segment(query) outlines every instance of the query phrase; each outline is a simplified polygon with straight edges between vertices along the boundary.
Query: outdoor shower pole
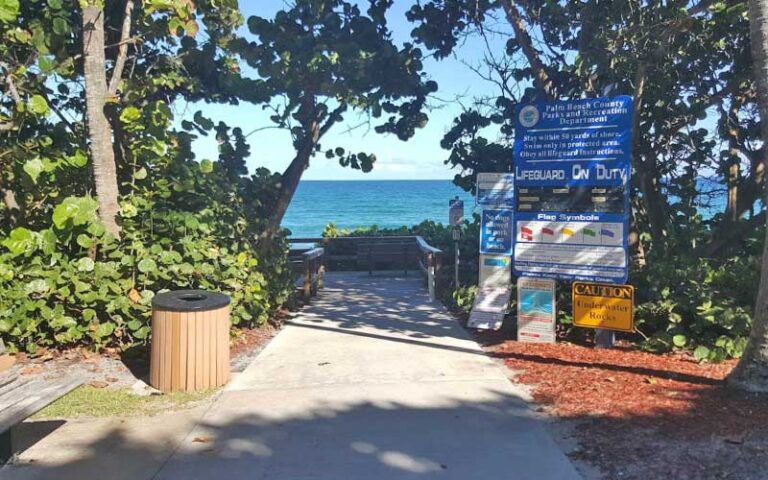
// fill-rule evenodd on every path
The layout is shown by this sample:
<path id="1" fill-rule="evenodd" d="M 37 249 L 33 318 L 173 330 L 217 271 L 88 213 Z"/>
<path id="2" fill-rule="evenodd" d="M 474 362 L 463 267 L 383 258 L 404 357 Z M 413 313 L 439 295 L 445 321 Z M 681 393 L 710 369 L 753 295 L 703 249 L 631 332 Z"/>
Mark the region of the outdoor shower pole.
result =
<path id="1" fill-rule="evenodd" d="M 461 230 L 459 226 L 454 226 L 452 229 L 452 237 L 454 241 L 455 262 L 454 263 L 454 277 L 455 287 L 458 288 L 459 286 L 459 275 L 460 253 L 459 242 L 461 234 Z"/>

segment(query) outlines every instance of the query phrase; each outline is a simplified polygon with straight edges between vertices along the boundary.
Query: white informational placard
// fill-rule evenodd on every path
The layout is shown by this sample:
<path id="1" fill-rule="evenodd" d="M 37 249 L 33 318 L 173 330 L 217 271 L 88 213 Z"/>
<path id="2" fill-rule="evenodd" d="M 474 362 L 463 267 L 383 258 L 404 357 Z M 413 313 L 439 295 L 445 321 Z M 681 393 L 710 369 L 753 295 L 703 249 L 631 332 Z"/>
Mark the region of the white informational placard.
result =
<path id="1" fill-rule="evenodd" d="M 521 277 L 517 281 L 518 311 L 518 341 L 536 343 L 555 343 L 555 324 L 556 314 L 555 283 L 554 279 Z"/>
<path id="2" fill-rule="evenodd" d="M 478 173 L 476 179 L 476 201 L 479 206 L 489 207 L 506 208 L 510 209 L 514 208 L 514 174 L 510 173 Z"/>
<path id="3" fill-rule="evenodd" d="M 511 285 L 512 260 L 510 256 L 506 255 L 484 254 L 480 254 L 479 260 L 480 264 L 479 273 L 479 282 L 480 288 L 509 288 Z"/>
<path id="4" fill-rule="evenodd" d="M 496 330 L 501 328 L 508 305 L 511 293 L 511 288 L 480 288 L 475 299 L 467 326 L 470 328 Z"/>
<path id="5" fill-rule="evenodd" d="M 459 226 L 463 223 L 464 219 L 464 202 L 457 197 L 455 199 L 449 200 L 449 226 Z"/>
<path id="6" fill-rule="evenodd" d="M 624 224 L 617 222 L 599 222 L 597 215 L 585 215 L 573 216 L 587 221 L 560 220 L 567 215 L 539 214 L 538 217 L 549 219 L 543 220 L 520 221 L 516 222 L 515 269 L 522 275 L 555 277 L 562 278 L 587 278 L 598 277 L 605 281 L 620 283 L 626 275 L 626 254 Z"/>

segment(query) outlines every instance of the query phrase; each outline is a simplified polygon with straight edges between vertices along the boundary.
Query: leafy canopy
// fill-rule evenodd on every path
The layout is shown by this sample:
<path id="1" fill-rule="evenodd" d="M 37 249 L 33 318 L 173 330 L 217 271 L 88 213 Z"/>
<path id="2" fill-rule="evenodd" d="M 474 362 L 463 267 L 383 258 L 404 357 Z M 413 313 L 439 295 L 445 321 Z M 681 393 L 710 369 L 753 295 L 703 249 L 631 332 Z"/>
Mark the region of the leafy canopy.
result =
<path id="1" fill-rule="evenodd" d="M 385 14 L 392 1 L 370 0 L 367 12 L 363 13 L 358 5 L 341 0 L 323 1 L 299 0 L 289 9 L 278 12 L 272 20 L 256 16 L 247 19 L 248 29 L 256 38 L 252 41 L 241 40 L 233 42 L 233 47 L 253 70 L 253 93 L 249 94 L 251 100 L 269 102 L 268 106 L 273 112 L 271 119 L 277 126 L 290 129 L 296 150 L 317 149 L 315 145 L 330 128 L 344 119 L 343 115 L 350 110 L 365 115 L 378 133 L 392 133 L 404 141 L 427 123 L 427 116 L 424 112 L 427 96 L 438 89 L 436 83 L 425 79 L 421 50 L 408 42 L 400 48 L 392 41 Z M 340 147 L 326 151 L 329 158 L 337 156 L 342 165 L 368 171 L 373 167 L 374 155 L 348 154 Z"/>

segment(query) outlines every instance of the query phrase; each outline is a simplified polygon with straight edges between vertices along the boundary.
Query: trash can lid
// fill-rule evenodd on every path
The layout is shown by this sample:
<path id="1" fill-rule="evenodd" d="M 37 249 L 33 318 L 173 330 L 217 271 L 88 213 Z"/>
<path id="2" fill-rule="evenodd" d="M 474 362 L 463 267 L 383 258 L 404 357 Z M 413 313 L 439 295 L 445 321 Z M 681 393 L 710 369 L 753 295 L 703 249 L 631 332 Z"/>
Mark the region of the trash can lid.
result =
<path id="1" fill-rule="evenodd" d="M 230 301 L 229 296 L 219 293 L 202 290 L 178 290 L 156 294 L 151 302 L 154 309 L 167 311 L 190 312 L 216 310 L 229 305 Z"/>

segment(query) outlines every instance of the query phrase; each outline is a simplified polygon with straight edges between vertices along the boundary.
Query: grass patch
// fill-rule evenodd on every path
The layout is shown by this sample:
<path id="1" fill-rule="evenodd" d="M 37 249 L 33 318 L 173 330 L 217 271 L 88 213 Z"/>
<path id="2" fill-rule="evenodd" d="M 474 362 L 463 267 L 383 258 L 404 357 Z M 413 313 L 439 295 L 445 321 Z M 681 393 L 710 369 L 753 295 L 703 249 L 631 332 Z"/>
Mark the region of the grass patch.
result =
<path id="1" fill-rule="evenodd" d="M 200 392 L 180 392 L 160 395 L 144 396 L 139 396 L 126 389 L 95 388 L 91 386 L 85 385 L 64 396 L 36 414 L 33 418 L 39 419 L 52 418 L 145 416 L 150 416 L 169 411 L 177 410 L 191 407 L 213 395 L 217 390 L 213 389 Z"/>

